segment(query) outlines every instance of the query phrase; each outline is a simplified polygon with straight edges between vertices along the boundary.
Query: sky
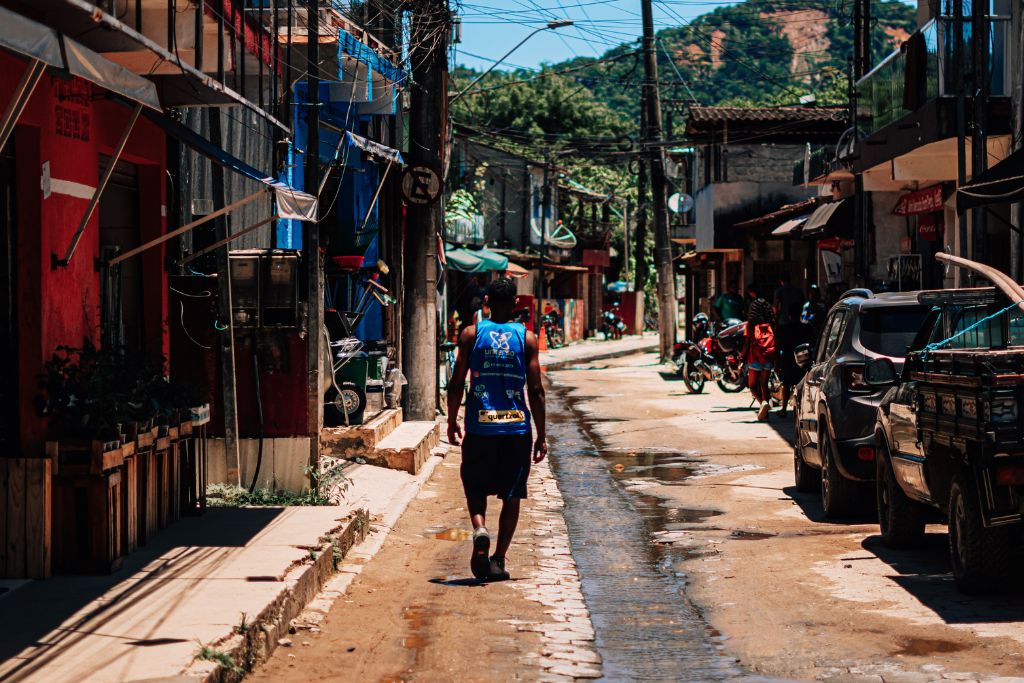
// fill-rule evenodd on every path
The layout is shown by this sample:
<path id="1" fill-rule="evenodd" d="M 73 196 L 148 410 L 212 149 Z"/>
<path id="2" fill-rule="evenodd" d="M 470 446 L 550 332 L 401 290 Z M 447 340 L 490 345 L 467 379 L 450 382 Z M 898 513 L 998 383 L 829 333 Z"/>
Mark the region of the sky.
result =
<path id="1" fill-rule="evenodd" d="M 534 69 L 545 63 L 557 62 L 577 56 L 598 57 L 612 46 L 635 41 L 641 34 L 640 0 L 462 0 L 458 13 L 462 18 L 462 42 L 455 46 L 456 64 L 481 69 L 490 66 L 530 32 L 553 19 L 569 19 L 575 22 L 573 26 L 539 32 L 511 55 L 498 68 L 524 67 Z M 655 0 L 653 4 L 655 29 L 680 25 L 719 6 L 737 4 L 721 0 Z"/>

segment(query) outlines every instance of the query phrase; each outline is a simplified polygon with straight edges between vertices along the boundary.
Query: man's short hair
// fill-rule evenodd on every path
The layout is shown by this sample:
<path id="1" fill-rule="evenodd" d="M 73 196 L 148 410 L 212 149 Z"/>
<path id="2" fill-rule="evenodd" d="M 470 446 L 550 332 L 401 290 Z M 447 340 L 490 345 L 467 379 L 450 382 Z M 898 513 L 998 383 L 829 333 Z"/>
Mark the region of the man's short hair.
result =
<path id="1" fill-rule="evenodd" d="M 509 277 L 502 277 L 493 281 L 489 286 L 487 292 L 488 302 L 492 307 L 493 305 L 513 307 L 515 303 L 517 295 L 517 289 L 515 283 Z"/>

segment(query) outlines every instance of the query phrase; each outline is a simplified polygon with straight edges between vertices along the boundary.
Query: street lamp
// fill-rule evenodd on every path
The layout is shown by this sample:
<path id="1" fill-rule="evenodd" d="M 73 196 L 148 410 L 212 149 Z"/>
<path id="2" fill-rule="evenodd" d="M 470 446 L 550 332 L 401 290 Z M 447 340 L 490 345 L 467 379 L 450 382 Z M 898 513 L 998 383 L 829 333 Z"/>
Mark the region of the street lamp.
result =
<path id="1" fill-rule="evenodd" d="M 572 26 L 574 22 L 568 19 L 557 19 L 548 22 L 545 26 L 539 27 L 530 33 L 504 55 L 470 83 L 467 87 L 456 94 L 449 101 L 449 103 L 453 102 L 461 97 L 471 89 L 482 79 L 532 37 L 538 33 L 545 30 L 554 30 L 565 27 Z"/>

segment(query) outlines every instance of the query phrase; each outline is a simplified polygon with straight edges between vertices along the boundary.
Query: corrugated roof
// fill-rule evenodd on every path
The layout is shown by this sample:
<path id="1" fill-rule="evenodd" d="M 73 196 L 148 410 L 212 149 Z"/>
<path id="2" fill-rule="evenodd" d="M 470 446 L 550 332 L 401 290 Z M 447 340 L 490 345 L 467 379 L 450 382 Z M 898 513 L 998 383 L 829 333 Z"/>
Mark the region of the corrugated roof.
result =
<path id="1" fill-rule="evenodd" d="M 786 219 L 806 213 L 812 212 L 819 204 L 823 203 L 827 200 L 822 197 L 812 197 L 812 198 L 784 206 L 770 213 L 751 219 L 735 223 L 733 228 L 748 228 L 761 226 L 780 222 Z"/>
<path id="2" fill-rule="evenodd" d="M 783 107 L 761 108 L 697 106 L 689 110 L 688 123 L 754 122 L 825 122 L 844 121 L 847 110 L 845 107 Z"/>

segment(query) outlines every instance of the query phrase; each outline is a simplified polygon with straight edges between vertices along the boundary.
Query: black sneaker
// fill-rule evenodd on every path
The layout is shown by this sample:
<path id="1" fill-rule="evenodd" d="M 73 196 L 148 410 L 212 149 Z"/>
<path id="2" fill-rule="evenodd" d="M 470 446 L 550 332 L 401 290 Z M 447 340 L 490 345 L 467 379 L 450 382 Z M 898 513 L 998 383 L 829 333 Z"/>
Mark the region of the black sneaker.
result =
<path id="1" fill-rule="evenodd" d="M 491 556 L 489 564 L 489 572 L 488 581 L 504 581 L 510 579 L 510 575 L 505 566 L 505 558 L 500 558 L 496 556 Z"/>
<path id="2" fill-rule="evenodd" d="M 473 538 L 473 549 L 471 559 L 471 569 L 474 577 L 480 580 L 484 580 L 489 577 L 490 569 L 490 563 L 488 559 L 488 555 L 490 546 L 490 537 L 488 531 L 483 526 L 474 531 Z"/>

